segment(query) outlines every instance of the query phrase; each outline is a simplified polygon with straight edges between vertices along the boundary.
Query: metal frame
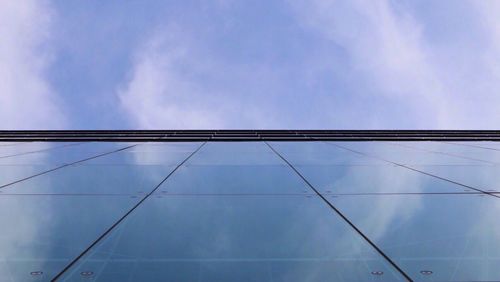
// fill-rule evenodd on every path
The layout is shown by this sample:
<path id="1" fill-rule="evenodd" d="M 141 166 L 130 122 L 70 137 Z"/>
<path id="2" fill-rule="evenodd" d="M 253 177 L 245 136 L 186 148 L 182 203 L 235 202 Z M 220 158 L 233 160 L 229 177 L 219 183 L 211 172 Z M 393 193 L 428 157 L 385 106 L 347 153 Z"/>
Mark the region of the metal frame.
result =
<path id="1" fill-rule="evenodd" d="M 0 142 L 39 141 L 151 141 L 169 142 L 180 141 L 186 142 L 193 141 L 318 141 L 500 141 L 500 130 L 0 130 Z"/>

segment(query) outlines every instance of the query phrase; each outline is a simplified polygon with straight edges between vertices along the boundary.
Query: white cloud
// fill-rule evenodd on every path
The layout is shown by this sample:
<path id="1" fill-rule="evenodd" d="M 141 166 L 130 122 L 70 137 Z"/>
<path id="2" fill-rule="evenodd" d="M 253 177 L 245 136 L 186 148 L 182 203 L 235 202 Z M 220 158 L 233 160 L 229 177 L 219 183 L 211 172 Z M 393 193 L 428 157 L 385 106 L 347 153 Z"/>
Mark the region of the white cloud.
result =
<path id="1" fill-rule="evenodd" d="M 490 69 L 497 79 L 500 79 L 500 1 L 494 1 L 491 0 L 487 1 L 474 1 L 472 2 L 480 17 L 478 17 L 490 38 L 490 43 L 487 48 L 487 52 L 478 55 L 482 56 L 482 58 L 490 67 Z"/>
<path id="2" fill-rule="evenodd" d="M 188 38 L 184 37 L 175 27 L 170 27 L 165 30 L 155 33 L 145 45 L 141 47 L 136 55 L 130 78 L 117 92 L 122 105 L 134 126 L 138 128 L 145 128 L 192 129 L 225 127 L 228 122 L 224 120 L 220 110 L 225 106 L 216 104 L 217 95 L 199 86 L 199 82 L 192 77 L 197 70 L 210 67 L 204 65 L 203 59 L 193 57 L 191 45 Z"/>
<path id="3" fill-rule="evenodd" d="M 241 63 L 229 62 L 213 54 L 213 50 L 204 47 L 204 42 L 197 39 L 197 32 L 191 32 L 188 28 L 171 25 L 154 32 L 147 42 L 138 48 L 128 79 L 119 87 L 117 93 L 121 106 L 133 127 L 149 129 L 180 129 L 269 128 L 279 125 L 271 110 L 265 108 L 269 103 L 269 96 L 264 91 L 271 93 L 277 79 L 276 74 L 268 65 L 257 63 Z"/>
<path id="4" fill-rule="evenodd" d="M 387 0 L 373 1 L 316 0 L 314 1 L 292 2 L 299 19 L 305 27 L 315 31 L 325 38 L 344 48 L 350 56 L 352 65 L 348 67 L 354 69 L 359 80 L 371 82 L 376 93 L 386 100 L 387 107 L 399 107 L 408 109 L 404 116 L 396 117 L 401 120 L 411 119 L 415 128 L 498 128 L 500 96 L 498 92 L 500 85 L 498 78 L 492 73 L 498 66 L 499 49 L 498 44 L 491 42 L 484 47 L 467 50 L 460 55 L 468 56 L 468 59 L 445 57 L 444 54 L 453 53 L 461 47 L 461 42 L 448 41 L 444 46 L 437 46 L 423 34 L 424 23 L 410 8 Z M 493 2 L 479 5 L 472 3 L 484 16 L 483 20 L 486 37 L 498 37 L 498 21 L 500 9 L 493 7 Z M 395 116 L 386 116 L 382 110 L 376 117 L 379 121 L 378 127 L 384 127 L 384 124 L 394 124 Z M 457 62 L 467 62 L 463 66 Z M 483 56 L 482 63 L 477 62 Z M 451 15 L 457 17 L 463 15 Z"/>
<path id="5" fill-rule="evenodd" d="M 50 54 L 46 44 L 50 34 L 52 11 L 46 1 L 31 0 L 25 1 L 1 1 L 0 6 L 0 109 L 1 129 L 37 129 L 60 128 L 65 126 L 65 120 L 58 104 L 57 97 L 50 87 L 45 76 L 46 70 L 50 61 Z"/>

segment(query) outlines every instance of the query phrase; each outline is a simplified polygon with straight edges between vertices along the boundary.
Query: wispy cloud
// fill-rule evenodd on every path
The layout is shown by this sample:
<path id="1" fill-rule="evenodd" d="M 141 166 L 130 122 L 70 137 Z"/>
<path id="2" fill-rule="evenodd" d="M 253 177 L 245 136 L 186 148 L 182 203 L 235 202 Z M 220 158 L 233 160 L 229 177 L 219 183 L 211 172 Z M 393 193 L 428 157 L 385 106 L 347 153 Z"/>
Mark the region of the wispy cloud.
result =
<path id="1" fill-rule="evenodd" d="M 2 121 L 0 127 L 4 129 L 31 129 L 60 128 L 65 126 L 65 120 L 58 104 L 57 97 L 53 92 L 45 76 L 50 59 L 47 43 L 50 34 L 52 11 L 47 2 L 43 1 L 1 1 L 0 6 L 0 117 Z"/>
<path id="2" fill-rule="evenodd" d="M 236 102 L 226 90 L 220 87 L 220 74 L 228 71 L 228 66 L 215 61 L 197 48 L 193 36 L 176 26 L 169 26 L 154 33 L 146 43 L 140 47 L 135 56 L 135 60 L 128 80 L 118 89 L 118 96 L 123 107 L 133 126 L 139 128 L 180 128 L 184 129 L 223 128 L 233 127 L 237 124 L 258 126 L 260 114 L 251 115 L 252 107 L 248 107 L 249 111 L 245 112 L 241 111 L 242 104 Z"/>
<path id="3" fill-rule="evenodd" d="M 278 4 L 270 10 L 253 10 L 244 4 L 233 2 L 214 8 L 209 5 L 196 13 L 198 21 L 181 19 L 173 15 L 164 22 L 157 23 L 156 30 L 135 52 L 134 62 L 127 78 L 118 88 L 118 96 L 125 113 L 133 127 L 150 128 L 356 128 L 488 129 L 498 128 L 500 96 L 500 42 L 499 27 L 500 9 L 495 1 L 463 1 L 456 5 L 452 1 L 436 2 L 424 9 L 410 1 L 314 0 L 310 1 L 288 1 L 286 5 Z M 216 15 L 225 15 L 221 20 Z"/>
<path id="4" fill-rule="evenodd" d="M 424 32 L 426 23 L 409 6 L 391 1 L 372 1 L 317 0 L 292 3 L 300 20 L 310 29 L 345 49 L 351 60 L 349 67 L 356 73 L 358 81 L 368 81 L 381 98 L 387 99 L 386 108 L 400 107 L 406 110 L 399 120 L 411 119 L 412 126 L 418 128 L 497 128 L 500 117 L 498 109 L 500 97 L 497 93 L 500 88 L 500 82 L 495 74 L 499 53 L 498 44 L 488 39 L 492 37 L 498 37 L 498 20 L 500 11 L 492 1 L 480 5 L 468 3 L 471 9 L 468 13 L 479 12 L 483 17 L 475 17 L 482 22 L 484 46 L 474 46 L 464 51 L 460 40 L 451 40 L 442 44 L 437 44 L 428 38 L 428 34 Z M 395 121 L 395 117 L 386 114 L 382 111 L 373 117 L 378 120 L 378 127 L 391 126 L 405 123 Z M 488 103 L 474 97 L 486 98 Z M 446 56 L 453 53 L 456 58 Z M 477 31 L 463 30 L 464 33 Z M 438 37 L 446 34 L 433 34 Z M 451 17 L 463 17 L 456 14 Z"/>
<path id="5" fill-rule="evenodd" d="M 192 128 L 223 127 L 224 123 L 219 113 L 218 107 L 209 101 L 211 93 L 205 92 L 198 83 L 188 72 L 193 72 L 193 68 L 200 68 L 203 63 L 193 58 L 191 46 L 185 37 L 173 26 L 154 34 L 147 43 L 140 47 L 136 55 L 134 65 L 128 81 L 119 91 L 118 95 L 122 105 L 130 118 L 131 123 L 137 128 Z"/>

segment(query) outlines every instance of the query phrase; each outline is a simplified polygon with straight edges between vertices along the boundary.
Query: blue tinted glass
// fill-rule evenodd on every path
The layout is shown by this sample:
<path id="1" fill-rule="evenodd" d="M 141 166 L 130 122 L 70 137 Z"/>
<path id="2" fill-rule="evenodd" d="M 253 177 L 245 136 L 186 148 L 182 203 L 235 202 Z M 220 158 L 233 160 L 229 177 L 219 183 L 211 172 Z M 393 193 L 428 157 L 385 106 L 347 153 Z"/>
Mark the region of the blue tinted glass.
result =
<path id="1" fill-rule="evenodd" d="M 386 165 L 387 163 L 377 159 L 364 156 L 323 142 L 270 142 L 269 144 L 289 161 L 295 165 Z"/>
<path id="2" fill-rule="evenodd" d="M 435 142 L 401 142 L 397 143 L 392 141 L 391 145 L 400 146 L 422 152 L 428 152 L 436 154 L 447 155 L 455 157 L 469 159 L 481 162 L 485 164 L 496 164 L 500 163 L 500 150 L 496 151 L 474 146 L 476 143 L 472 143 L 468 145 L 460 145 L 451 143 Z"/>
<path id="3" fill-rule="evenodd" d="M 273 153 L 265 143 L 261 142 L 214 142 L 212 143 L 208 143 L 200 149 L 195 158 L 188 160 L 187 164 L 190 165 L 279 165 L 283 164 L 283 161 Z"/>
<path id="4" fill-rule="evenodd" d="M 42 151 L 53 150 L 60 148 L 63 148 L 69 146 L 74 146 L 84 144 L 82 143 L 74 143 L 60 142 L 62 143 L 54 142 L 51 143 L 47 142 L 33 142 L 17 143 L 0 143 L 0 158 L 5 158 L 15 156 L 17 155 L 30 154 Z"/>
<path id="5" fill-rule="evenodd" d="M 441 154 L 410 148 L 403 142 L 401 144 L 405 146 L 398 145 L 391 142 L 325 142 L 333 146 L 338 146 L 355 151 L 367 156 L 371 156 L 388 161 L 408 165 L 484 165 L 484 162 L 482 161 L 456 156 Z"/>
<path id="6" fill-rule="evenodd" d="M 455 141 L 451 142 L 447 142 L 447 144 L 452 144 L 463 147 L 472 147 L 485 149 L 492 150 L 500 150 L 500 143 L 493 141 L 486 141 L 466 142 L 462 142 Z"/>
<path id="7" fill-rule="evenodd" d="M 468 192 L 477 192 L 471 189 L 399 166 L 389 165 L 391 166 L 296 166 L 299 172 L 321 193 L 343 194 L 356 193 L 445 193 Z"/>
<path id="8" fill-rule="evenodd" d="M 199 147 L 201 143 L 193 142 L 182 145 L 177 143 L 157 144 L 148 144 L 136 146 L 125 150 L 97 158 L 89 160 L 84 163 L 86 165 L 130 165 L 134 164 L 141 165 L 156 165 L 173 166 L 177 165 Z"/>
<path id="9" fill-rule="evenodd" d="M 500 166 L 411 166 L 414 168 L 427 173 L 434 175 L 481 190 L 491 192 L 500 192 Z"/>
<path id="10" fill-rule="evenodd" d="M 150 191 L 158 185 L 175 167 L 171 166 L 137 165 L 131 165 L 127 166 L 119 165 L 72 165 L 35 177 L 7 186 L 0 190 L 2 194 L 129 194 L 139 196 Z"/>
<path id="11" fill-rule="evenodd" d="M 2 281 L 48 281 L 58 273 L 121 216 L 138 200 L 125 196 L 54 196 L 0 195 L 0 224 L 3 228 L 0 234 L 0 270 Z"/>
<path id="12" fill-rule="evenodd" d="M 159 142 L 146 142 L 144 143 L 140 143 L 136 146 L 129 149 L 126 151 L 147 152 L 187 152 L 191 153 L 202 144 L 198 142 L 173 142 L 169 143 Z"/>
<path id="13" fill-rule="evenodd" d="M 133 145 L 134 144 L 122 143 L 92 142 L 80 144 L 71 144 L 67 146 L 56 146 L 52 143 L 48 143 L 44 146 L 45 150 L 40 150 L 36 152 L 8 157 L 0 158 L 0 165 L 55 165 L 53 166 L 68 164 L 105 153 L 110 152 Z"/>
<path id="14" fill-rule="evenodd" d="M 164 161 L 169 165 L 143 165 L 145 159 L 150 159 L 153 153 L 149 152 L 150 148 L 148 145 L 142 145 L 139 150 L 134 147 L 135 151 L 129 153 L 127 150 L 113 153 L 93 159 L 97 162 L 98 159 L 105 159 L 96 164 L 89 161 L 82 162 L 75 165 L 68 166 L 5 187 L 0 191 L 4 194 L 131 194 L 139 196 L 152 190 L 178 165 L 190 155 L 194 151 L 183 147 L 179 150 L 178 146 L 156 146 L 156 150 L 161 147 L 161 152 L 155 152 L 158 160 L 169 159 Z M 106 165 L 108 159 L 116 160 L 115 155 L 128 154 L 134 157 L 127 163 Z M 196 143 L 192 143 L 190 147 L 195 147 Z M 11 167 L 18 168 L 23 166 L 11 166 Z"/>
<path id="15" fill-rule="evenodd" d="M 152 194 L 64 274 L 64 279 L 90 281 L 388 281 L 403 279 L 398 271 L 324 201 L 264 142 L 209 142 L 180 167 Z M 499 142 L 269 142 L 275 150 L 297 169 L 327 200 L 337 208 L 384 253 L 416 281 L 500 281 L 500 231 L 498 217 L 500 213 L 499 184 L 500 166 L 496 165 L 500 149 Z M 0 224 L 5 227 L 0 234 L 0 281 L 49 281 L 160 183 L 184 160 L 200 146 L 199 142 L 158 142 L 142 143 L 90 142 L 26 142 L 22 143 L 0 143 Z M 486 195 L 472 188 L 498 193 Z"/>
<path id="16" fill-rule="evenodd" d="M 61 166 L 80 161 L 87 158 L 97 156 L 104 153 L 109 152 L 132 145 L 129 143 L 99 143 L 95 142 L 81 143 L 59 143 L 55 142 L 49 143 L 34 142 L 32 143 L 23 143 L 18 146 L 20 149 L 19 153 L 14 155 L 10 154 L 0 158 L 0 187 L 4 186 L 23 179 L 49 171 Z M 3 146 L 6 147 L 15 147 L 13 146 Z"/>
<path id="17" fill-rule="evenodd" d="M 157 193 L 182 194 L 297 194 L 314 193 L 305 184 L 297 180 L 287 165 L 257 165 L 237 166 L 221 165 L 207 166 L 187 165 L 182 167 L 170 178 L 164 183 Z M 192 160 L 196 159 L 198 155 L 195 155 Z"/>
<path id="18" fill-rule="evenodd" d="M 451 194 L 453 195 L 371 195 L 339 196 L 329 199 L 333 205 L 340 209 L 352 222 L 390 257 L 408 274 L 416 281 L 500 281 L 500 270 L 498 266 L 500 262 L 500 222 L 497 217 L 500 212 L 500 199 L 483 194 L 478 195 Z"/>
<path id="19" fill-rule="evenodd" d="M 45 171 L 52 170 L 55 166 L 53 165 L 0 165 L 0 187 L 7 185 L 19 180 L 27 178 Z M 2 191 L 0 188 L 0 192 Z"/>
<path id="20" fill-rule="evenodd" d="M 297 281 L 391 281 L 404 279 L 380 255 L 320 199 L 302 196 L 154 196 L 148 199 L 115 230 L 65 273 L 66 280 L 79 280 L 83 275 L 91 273 L 93 281 Z M 384 275 L 373 275 L 380 272 Z"/>

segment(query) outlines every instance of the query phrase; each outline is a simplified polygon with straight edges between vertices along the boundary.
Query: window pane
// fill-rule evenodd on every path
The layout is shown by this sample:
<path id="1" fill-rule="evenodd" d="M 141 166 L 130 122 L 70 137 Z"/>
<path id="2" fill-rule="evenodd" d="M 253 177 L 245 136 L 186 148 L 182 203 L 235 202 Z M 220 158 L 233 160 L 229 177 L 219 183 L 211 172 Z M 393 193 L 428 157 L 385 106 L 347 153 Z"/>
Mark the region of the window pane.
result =
<path id="1" fill-rule="evenodd" d="M 450 155 L 438 154 L 396 145 L 390 142 L 327 142 L 333 146 L 338 145 L 370 156 L 374 156 L 387 161 L 408 165 L 484 165 L 484 162 Z M 406 143 L 402 142 L 403 146 Z"/>
<path id="2" fill-rule="evenodd" d="M 328 199 L 334 205 L 391 258 L 408 274 L 415 280 L 430 281 L 500 281 L 500 275 L 500 222 L 498 218 L 500 211 L 500 199 L 483 194 L 477 195 L 451 194 L 453 195 L 370 195 L 340 196 Z"/>
<path id="3" fill-rule="evenodd" d="M 398 166 L 295 166 L 298 170 L 320 193 L 329 194 L 370 193 L 452 193 L 477 192 L 477 191 L 440 179 Z"/>
<path id="4" fill-rule="evenodd" d="M 134 195 L 140 196 L 153 190 L 175 167 L 171 166 L 135 165 L 72 165 L 26 180 L 7 186 L 1 190 L 3 194 L 111 194 Z"/>
<path id="5" fill-rule="evenodd" d="M 291 196 L 154 196 L 146 201 L 115 230 L 67 272 L 65 278 L 69 280 L 79 279 L 83 273 L 92 273 L 95 281 L 125 280 L 146 281 L 151 280 L 174 281 L 391 281 L 404 279 L 378 253 L 320 199 L 316 197 Z"/>
<path id="6" fill-rule="evenodd" d="M 295 165 L 387 165 L 388 163 L 372 158 L 371 158 L 345 150 L 324 142 L 270 142 L 271 146 L 286 158 L 287 160 Z"/>
<path id="7" fill-rule="evenodd" d="M 417 169 L 441 177 L 485 191 L 494 192 L 500 192 L 500 166 L 412 166 Z"/>
<path id="8" fill-rule="evenodd" d="M 158 193 L 179 194 L 298 194 L 315 193 L 305 183 L 298 181 L 292 170 L 284 163 L 281 165 L 239 165 L 235 166 L 225 165 L 187 165 L 183 166 L 170 178 L 164 183 Z M 196 161 L 197 154 L 191 160 Z"/>
<path id="9" fill-rule="evenodd" d="M 64 196 L 0 195 L 0 224 L 3 228 L 0 234 L 0 272 L 2 281 L 48 281 L 84 250 L 111 225 L 138 201 L 127 196 Z"/>

